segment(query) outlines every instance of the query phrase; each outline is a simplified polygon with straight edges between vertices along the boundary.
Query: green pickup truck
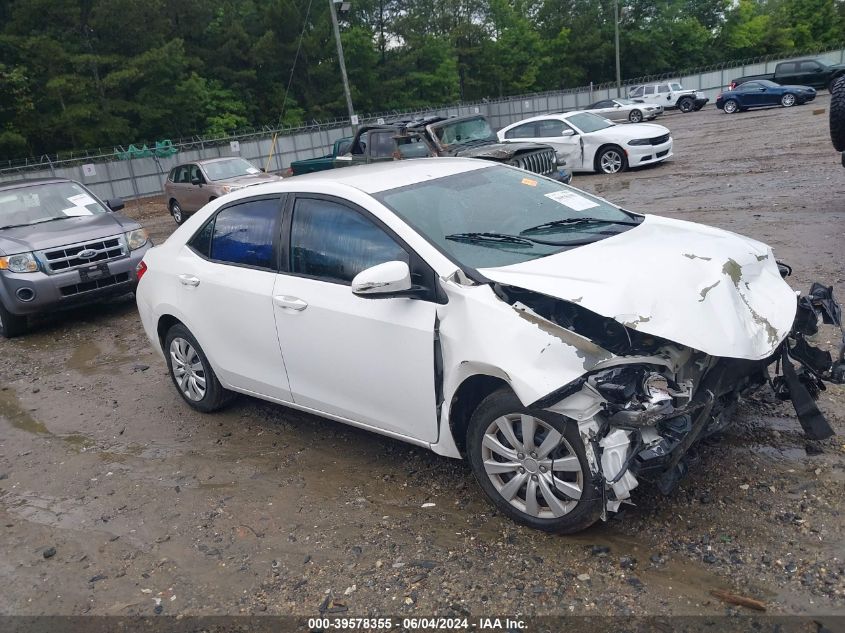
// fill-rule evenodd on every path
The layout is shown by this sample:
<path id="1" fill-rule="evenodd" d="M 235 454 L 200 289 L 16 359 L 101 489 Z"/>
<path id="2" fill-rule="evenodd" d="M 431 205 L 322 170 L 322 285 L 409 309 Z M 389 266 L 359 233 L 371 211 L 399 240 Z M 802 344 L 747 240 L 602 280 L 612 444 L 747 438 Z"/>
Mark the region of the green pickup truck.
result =
<path id="1" fill-rule="evenodd" d="M 286 176 L 301 175 L 331 169 L 335 167 L 335 160 L 337 157 L 348 153 L 353 139 L 350 137 L 345 137 L 336 140 L 333 145 L 331 153 L 321 157 L 303 160 L 293 161 L 285 174 Z"/>

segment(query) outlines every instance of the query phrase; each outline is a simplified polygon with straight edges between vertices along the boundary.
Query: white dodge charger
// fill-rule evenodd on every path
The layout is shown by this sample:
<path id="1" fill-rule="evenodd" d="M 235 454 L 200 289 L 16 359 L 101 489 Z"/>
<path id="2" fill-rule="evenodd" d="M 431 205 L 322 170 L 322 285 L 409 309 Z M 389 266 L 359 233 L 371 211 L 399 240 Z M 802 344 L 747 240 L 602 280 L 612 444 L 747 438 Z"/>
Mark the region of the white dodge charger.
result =
<path id="1" fill-rule="evenodd" d="M 613 174 L 632 168 L 664 161 L 672 157 L 673 140 L 669 129 L 661 125 L 648 123 L 635 123 L 618 125 L 601 116 L 589 112 L 578 111 L 559 114 L 551 114 L 533 117 L 506 126 L 498 132 L 499 141 L 531 141 L 553 146 L 572 172 L 598 172 Z"/>
<path id="2" fill-rule="evenodd" d="M 796 300 L 768 246 L 732 233 L 692 223 L 633 213 L 576 189 L 516 168 L 481 160 L 444 158 L 400 161 L 329 171 L 245 189 L 209 203 L 145 256 L 139 267 L 138 307 L 147 336 L 166 361 L 174 386 L 187 404 L 206 413 L 224 406 L 236 391 L 347 423 L 468 461 L 484 493 L 512 519 L 547 531 L 574 532 L 617 510 L 644 476 L 670 491 L 686 471 L 686 453 L 701 438 L 724 427 L 740 394 L 767 383 L 767 368 L 780 359 L 782 392 L 801 402 L 801 421 L 814 438 L 830 432 L 810 400 L 792 365 Z M 822 362 L 804 343 L 794 362 Z M 799 322 L 815 323 L 805 309 Z M 824 377 L 832 367 L 812 367 Z"/>

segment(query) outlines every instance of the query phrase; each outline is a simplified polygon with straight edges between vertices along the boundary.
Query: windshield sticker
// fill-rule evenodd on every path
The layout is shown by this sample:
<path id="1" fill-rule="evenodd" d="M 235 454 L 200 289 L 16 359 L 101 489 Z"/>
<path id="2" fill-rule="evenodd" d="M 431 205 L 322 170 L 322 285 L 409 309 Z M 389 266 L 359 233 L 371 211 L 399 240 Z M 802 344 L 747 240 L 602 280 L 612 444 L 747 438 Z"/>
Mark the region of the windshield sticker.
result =
<path id="1" fill-rule="evenodd" d="M 572 191 L 556 191 L 545 194 L 546 197 L 575 211 L 581 211 L 599 206 L 599 204 L 588 199 Z"/>
<path id="2" fill-rule="evenodd" d="M 247 168 L 246 171 L 249 174 L 256 174 L 260 173 L 260 170 L 256 169 L 258 168 L 250 167 L 252 168 Z"/>
<path id="3" fill-rule="evenodd" d="M 65 216 L 71 217 L 84 216 L 89 216 L 94 214 L 84 206 L 74 206 L 69 208 L 63 209 L 62 212 Z"/>
<path id="4" fill-rule="evenodd" d="M 82 207 L 92 204 L 97 203 L 87 194 L 80 194 L 67 198 L 68 201 L 75 206 Z"/>
<path id="5" fill-rule="evenodd" d="M 538 185 L 537 181 L 529 178 L 523 178 L 521 181 L 522 184 L 530 186 L 535 187 Z"/>

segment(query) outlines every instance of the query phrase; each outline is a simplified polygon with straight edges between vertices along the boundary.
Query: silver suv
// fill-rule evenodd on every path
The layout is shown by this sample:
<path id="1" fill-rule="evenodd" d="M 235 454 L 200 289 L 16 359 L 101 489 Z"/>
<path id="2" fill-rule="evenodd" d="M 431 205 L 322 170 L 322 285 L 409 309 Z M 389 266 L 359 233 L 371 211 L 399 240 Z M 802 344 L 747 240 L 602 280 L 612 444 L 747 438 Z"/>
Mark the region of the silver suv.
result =
<path id="1" fill-rule="evenodd" d="M 112 212 L 123 208 L 123 201 L 117 198 L 104 203 L 80 183 L 63 179 L 23 180 L 0 184 L 0 335 L 9 338 L 25 333 L 29 315 L 68 307 L 134 291 L 137 284 L 137 268 L 151 243 L 146 231 L 140 224 Z"/>

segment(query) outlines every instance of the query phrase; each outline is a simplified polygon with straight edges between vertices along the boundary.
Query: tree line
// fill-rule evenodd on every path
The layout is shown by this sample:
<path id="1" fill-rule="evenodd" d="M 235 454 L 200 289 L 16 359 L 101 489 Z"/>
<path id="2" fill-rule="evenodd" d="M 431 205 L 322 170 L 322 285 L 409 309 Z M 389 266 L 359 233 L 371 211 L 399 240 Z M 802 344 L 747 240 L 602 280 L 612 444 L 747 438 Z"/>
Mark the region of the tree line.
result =
<path id="1" fill-rule="evenodd" d="M 285 124 L 344 116 L 346 111 L 327 0 L 0 0 L 0 160 L 85 148 L 200 135 L 221 135 L 250 125 Z M 351 0 L 351 8 L 340 16 L 343 45 L 356 112 L 400 110 L 610 81 L 614 78 L 614 0 Z M 690 68 L 720 61 L 840 45 L 845 36 L 845 0 L 619 0 L 622 78 Z"/>

